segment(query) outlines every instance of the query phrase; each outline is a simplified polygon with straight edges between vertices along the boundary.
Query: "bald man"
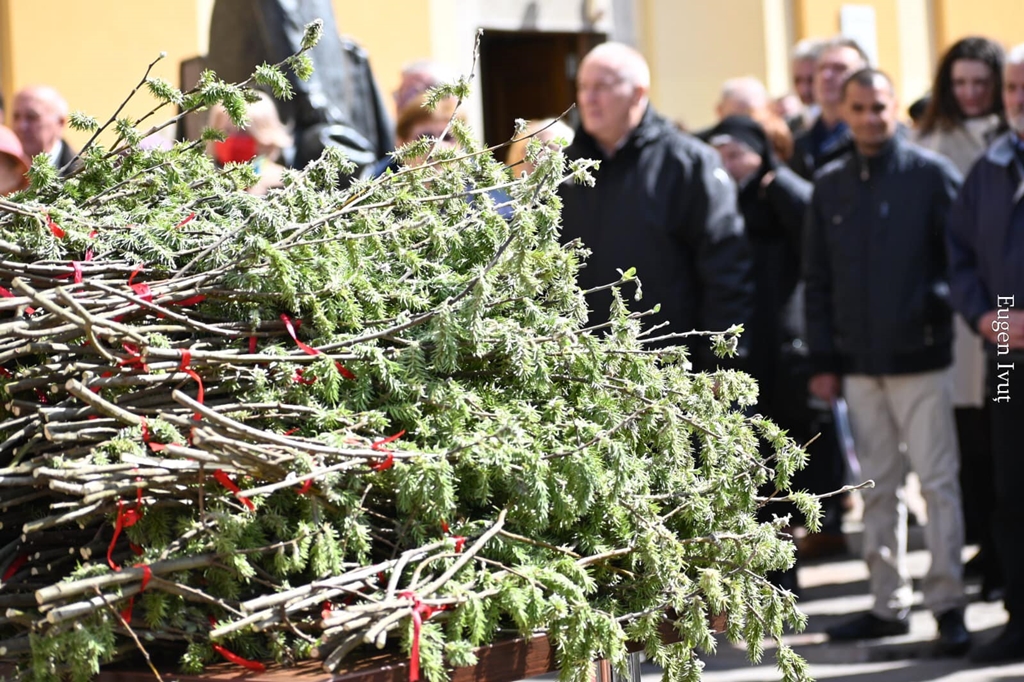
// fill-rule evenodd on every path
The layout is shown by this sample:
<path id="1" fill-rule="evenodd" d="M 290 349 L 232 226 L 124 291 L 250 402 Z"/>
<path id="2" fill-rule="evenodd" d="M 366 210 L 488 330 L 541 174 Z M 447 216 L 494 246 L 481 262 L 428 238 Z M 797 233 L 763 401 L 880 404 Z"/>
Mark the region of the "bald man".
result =
<path id="1" fill-rule="evenodd" d="M 51 86 L 36 85 L 24 88 L 16 94 L 12 109 L 12 127 L 20 140 L 27 156 L 32 157 L 42 153 L 48 154 L 53 165 L 59 169 L 64 169 L 77 154 L 62 138 L 68 119 L 68 105 L 62 96 Z"/>
<path id="2" fill-rule="evenodd" d="M 659 334 L 700 330 L 724 331 L 732 325 L 748 323 L 752 312 L 751 258 L 736 200 L 736 189 L 714 150 L 676 129 L 674 125 L 657 114 L 649 102 L 650 72 L 645 59 L 633 49 L 620 43 L 605 43 L 592 50 L 582 61 L 577 77 L 577 97 L 581 123 L 567 152 L 569 159 L 600 159 L 600 168 L 593 172 L 597 185 L 563 184 L 563 241 L 579 238 L 592 253 L 577 279 L 585 290 L 618 280 L 618 271 L 636 267 L 645 294 L 641 303 L 634 302 L 629 291 L 629 305 L 638 311 L 661 305 L 659 313 L 645 319 L 652 324 L 669 323 Z M 611 291 L 605 290 L 587 296 L 592 324 L 607 321 L 612 299 Z M 691 358 L 696 369 L 712 369 L 716 362 L 706 341 L 693 342 Z"/>

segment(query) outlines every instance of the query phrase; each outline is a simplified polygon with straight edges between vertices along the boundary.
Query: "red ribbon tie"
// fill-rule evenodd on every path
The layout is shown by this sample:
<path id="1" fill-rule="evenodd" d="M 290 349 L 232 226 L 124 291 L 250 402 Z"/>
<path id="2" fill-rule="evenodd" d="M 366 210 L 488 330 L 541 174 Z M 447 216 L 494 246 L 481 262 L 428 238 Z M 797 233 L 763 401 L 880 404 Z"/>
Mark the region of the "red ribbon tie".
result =
<path id="1" fill-rule="evenodd" d="M 315 356 L 323 354 L 321 351 L 305 343 L 298 339 L 292 320 L 287 314 L 281 313 L 280 318 L 284 324 L 289 335 L 299 348 L 309 355 Z M 351 380 L 355 380 L 356 376 L 339 362 L 335 360 L 335 365 L 338 372 L 345 378 Z"/>
<path id="2" fill-rule="evenodd" d="M 21 554 L 13 561 L 4 573 L 2 579 L 5 582 L 11 579 L 27 561 L 30 556 L 27 554 Z"/>
<path id="3" fill-rule="evenodd" d="M 195 212 L 192 212 L 175 226 L 176 229 L 180 228 L 186 225 L 196 218 Z"/>
<path id="4" fill-rule="evenodd" d="M 423 603 L 415 592 L 407 592 L 399 593 L 398 597 L 412 600 L 412 617 L 414 630 L 410 655 L 410 673 L 409 678 L 410 682 L 417 682 L 420 678 L 419 674 L 420 658 L 419 653 L 422 625 L 423 621 L 430 618 L 436 610 L 432 607 Z"/>
<path id="5" fill-rule="evenodd" d="M 215 479 L 224 487 L 235 494 L 236 498 L 242 502 L 251 511 L 255 511 L 255 506 L 250 499 L 239 495 L 241 490 L 222 469 L 217 469 L 214 473 Z"/>
<path id="6" fill-rule="evenodd" d="M 51 232 L 55 238 L 60 239 L 64 239 L 66 232 L 51 218 L 49 214 L 46 214 L 46 218 L 48 226 Z"/>

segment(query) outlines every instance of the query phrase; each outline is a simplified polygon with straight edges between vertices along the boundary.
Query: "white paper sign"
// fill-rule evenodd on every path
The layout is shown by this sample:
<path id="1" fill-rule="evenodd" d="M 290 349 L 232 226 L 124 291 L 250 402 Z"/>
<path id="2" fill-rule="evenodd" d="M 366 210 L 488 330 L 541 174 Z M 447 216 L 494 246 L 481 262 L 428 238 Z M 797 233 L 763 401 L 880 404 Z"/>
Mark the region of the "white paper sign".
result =
<path id="1" fill-rule="evenodd" d="M 876 21 L 876 15 L 874 7 L 867 5 L 843 4 L 840 10 L 840 31 L 842 35 L 856 40 L 869 56 L 870 63 L 873 67 L 878 65 L 878 51 Z"/>

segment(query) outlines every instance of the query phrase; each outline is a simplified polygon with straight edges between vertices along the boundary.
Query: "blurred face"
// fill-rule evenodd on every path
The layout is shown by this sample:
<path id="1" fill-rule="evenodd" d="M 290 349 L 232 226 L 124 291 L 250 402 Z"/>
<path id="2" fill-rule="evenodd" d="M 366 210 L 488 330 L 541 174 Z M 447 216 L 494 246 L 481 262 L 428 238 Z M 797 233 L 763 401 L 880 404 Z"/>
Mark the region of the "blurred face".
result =
<path id="1" fill-rule="evenodd" d="M 448 121 L 447 119 L 439 120 L 431 120 L 427 119 L 420 122 L 412 126 L 409 131 L 410 139 L 405 142 L 411 142 L 423 138 L 441 139 L 437 145 L 437 149 L 456 148 L 457 142 L 451 132 L 445 133 Z M 407 160 L 408 165 L 413 166 L 418 166 L 423 164 L 425 160 L 423 157 Z"/>
<path id="2" fill-rule="evenodd" d="M 801 101 L 804 105 L 811 105 L 815 102 L 813 85 L 815 70 L 815 61 L 810 59 L 801 59 L 793 62 L 793 83 L 794 91 L 799 97 Z"/>
<path id="3" fill-rule="evenodd" d="M 582 125 L 585 131 L 596 139 L 603 147 L 613 147 L 631 131 L 631 112 L 639 105 L 644 93 L 643 89 L 628 82 L 613 65 L 598 57 L 584 59 L 578 74 L 577 85 L 577 97 Z"/>
<path id="4" fill-rule="evenodd" d="M 841 98 L 841 87 L 846 77 L 858 70 L 866 66 L 863 60 L 855 49 L 848 47 L 839 47 L 827 50 L 822 53 L 815 67 L 814 90 L 816 101 L 824 106 L 839 105 Z"/>
<path id="5" fill-rule="evenodd" d="M 737 183 L 741 183 L 761 167 L 762 157 L 747 146 L 738 142 L 731 141 L 715 145 L 722 159 L 724 167 L 729 174 Z"/>
<path id="6" fill-rule="evenodd" d="M 778 116 L 785 120 L 791 118 L 800 114 L 804 105 L 801 100 L 797 95 L 791 93 L 775 99 L 772 104 L 772 111 Z"/>
<path id="7" fill-rule="evenodd" d="M 1024 138 L 1024 64 L 1017 64 L 1005 66 L 1003 95 L 1005 104 L 1007 121 L 1012 129 Z"/>
<path id="8" fill-rule="evenodd" d="M 0 195 L 6 195 L 25 187 L 26 179 L 22 172 L 21 165 L 13 158 L 6 154 L 0 153 Z"/>
<path id="9" fill-rule="evenodd" d="M 897 124 L 897 106 L 895 97 L 889 84 L 880 78 L 876 78 L 873 85 L 868 87 L 855 83 L 849 83 L 842 104 L 842 113 L 844 121 L 848 124 L 855 143 L 862 153 L 870 155 L 876 152 L 890 139 L 895 135 Z"/>
<path id="10" fill-rule="evenodd" d="M 21 142 L 27 156 L 32 157 L 42 152 L 49 152 L 59 140 L 64 128 L 65 120 L 50 102 L 32 92 L 21 92 L 15 98 L 12 118 L 13 128 Z"/>
<path id="11" fill-rule="evenodd" d="M 963 59 L 954 62 L 951 71 L 953 92 L 957 103 L 964 117 L 969 118 L 987 115 L 992 111 L 994 104 L 995 87 L 993 73 L 987 64 L 982 61 Z"/>

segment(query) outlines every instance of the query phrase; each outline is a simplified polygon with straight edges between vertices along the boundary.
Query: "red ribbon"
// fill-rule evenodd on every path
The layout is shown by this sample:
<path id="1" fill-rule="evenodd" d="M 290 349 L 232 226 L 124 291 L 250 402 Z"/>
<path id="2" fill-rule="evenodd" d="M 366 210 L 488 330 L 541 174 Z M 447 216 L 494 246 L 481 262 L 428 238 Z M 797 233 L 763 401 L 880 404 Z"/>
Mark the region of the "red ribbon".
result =
<path id="1" fill-rule="evenodd" d="M 304 369 L 300 368 L 296 369 L 295 373 L 292 378 L 292 382 L 299 383 L 305 385 L 311 385 L 316 383 L 316 377 L 308 378 L 304 377 Z"/>
<path id="2" fill-rule="evenodd" d="M 98 230 L 94 229 L 93 229 L 89 232 L 88 237 L 90 239 L 94 239 L 98 234 Z"/>
<path id="3" fill-rule="evenodd" d="M 83 273 L 81 263 L 77 261 L 72 261 L 70 266 L 72 269 L 72 273 L 69 273 L 55 277 L 55 279 L 62 280 L 74 277 L 73 278 L 73 283 L 80 284 L 83 280 Z M 91 259 L 91 251 L 87 253 L 86 261 Z"/>
<path id="4" fill-rule="evenodd" d="M 122 345 L 123 349 L 129 354 L 129 358 L 120 361 L 119 364 L 130 368 L 137 368 L 144 372 L 149 373 L 148 367 L 143 360 L 138 346 L 123 341 Z"/>
<path id="5" fill-rule="evenodd" d="M 137 564 L 133 567 L 138 568 L 142 568 L 143 572 L 143 577 L 141 583 L 140 592 L 145 591 L 152 577 L 152 571 L 149 565 L 142 564 Z"/>
<path id="6" fill-rule="evenodd" d="M 325 601 L 322 606 L 322 610 L 321 614 L 322 620 L 327 620 L 331 613 L 333 609 L 333 604 L 329 601 Z"/>
<path id="7" fill-rule="evenodd" d="M 247 669 L 257 672 L 264 672 L 267 668 L 261 663 L 243 658 L 220 645 L 216 644 L 211 644 L 212 648 L 223 657 L 230 661 Z M 211 628 L 216 628 L 218 623 L 211 614 L 208 618 Z"/>
<path id="8" fill-rule="evenodd" d="M 253 335 L 249 337 L 249 354 L 256 354 L 257 348 L 257 337 Z"/>
<path id="9" fill-rule="evenodd" d="M 11 579 L 26 562 L 29 558 L 29 554 L 21 554 L 13 561 L 4 573 L 2 579 L 5 582 Z"/>
<path id="10" fill-rule="evenodd" d="M 13 378 L 13 374 L 8 370 L 0 365 L 0 377 L 11 379 L 9 378 Z"/>
<path id="11" fill-rule="evenodd" d="M 147 283 L 139 283 L 137 284 L 129 284 L 129 286 L 139 298 L 149 303 L 153 303 L 153 294 Z"/>
<path id="12" fill-rule="evenodd" d="M 255 505 L 247 498 L 239 495 L 240 489 L 223 470 L 217 469 L 214 473 L 215 479 L 224 487 L 235 494 L 236 498 L 242 502 L 251 511 L 255 511 Z"/>
<path id="13" fill-rule="evenodd" d="M 143 564 L 137 564 L 133 567 L 143 569 L 143 576 L 139 593 L 144 592 L 152 576 L 151 568 L 147 565 Z M 128 606 L 121 612 L 121 616 L 126 623 L 130 624 L 132 620 L 132 615 L 135 598 L 134 595 L 129 598 Z M 139 550 L 141 554 L 141 548 Z"/>
<path id="14" fill-rule="evenodd" d="M 201 377 L 194 371 L 190 369 L 183 369 L 182 371 L 196 381 L 198 385 L 197 401 L 200 405 L 204 404 L 204 386 Z M 197 411 L 193 414 L 194 419 L 198 420 L 202 418 L 201 413 Z M 184 356 L 182 362 L 184 363 Z"/>
<path id="15" fill-rule="evenodd" d="M 377 471 L 384 471 L 394 466 L 394 454 L 389 451 L 386 457 L 380 462 L 371 465 L 371 469 Z"/>
<path id="16" fill-rule="evenodd" d="M 182 227 L 194 220 L 196 216 L 195 212 L 192 212 L 184 219 L 178 223 L 175 227 L 177 229 Z"/>
<path id="17" fill-rule="evenodd" d="M 309 355 L 322 355 L 321 351 L 308 345 L 298 339 L 294 326 L 290 318 L 287 314 L 281 313 L 280 318 L 284 324 L 290 336 L 299 348 Z M 335 364 L 337 370 L 345 379 L 354 380 L 356 377 L 352 372 L 343 366 L 340 362 L 336 361 Z"/>
<path id="18" fill-rule="evenodd" d="M 186 349 L 181 349 L 181 361 L 179 367 L 179 371 L 183 371 L 187 370 L 190 364 L 191 358 L 190 350 Z"/>
<path id="19" fill-rule="evenodd" d="M 117 541 L 122 530 L 132 526 L 140 520 L 142 513 L 142 491 L 140 487 L 137 492 L 137 503 L 136 508 L 125 511 L 122 499 L 118 501 L 118 509 L 113 537 L 108 548 L 107 556 L 108 564 L 114 572 L 122 569 L 112 560 L 112 555 Z"/>
<path id="20" fill-rule="evenodd" d="M 89 262 L 93 260 L 94 256 L 94 251 L 93 253 L 92 249 L 87 249 L 85 253 L 85 257 L 84 258 L 85 262 Z M 90 239 L 92 235 L 92 233 L 91 232 L 90 235 Z"/>
<path id="21" fill-rule="evenodd" d="M 128 282 L 129 286 L 131 286 L 135 277 L 144 270 L 145 264 L 143 263 L 137 266 L 132 272 L 129 278 Z"/>
<path id="22" fill-rule="evenodd" d="M 49 214 L 46 214 L 46 218 L 48 226 L 50 230 L 54 237 L 58 239 L 64 239 L 66 232 L 51 218 Z"/>
<path id="23" fill-rule="evenodd" d="M 462 553 L 467 538 L 463 536 L 454 536 L 450 535 L 450 529 L 449 525 L 446 521 L 442 520 L 441 525 L 442 530 L 445 535 L 449 535 L 455 542 L 455 549 L 456 553 Z"/>
<path id="24" fill-rule="evenodd" d="M 394 464 L 394 453 L 390 450 L 381 447 L 400 438 L 406 433 L 404 429 L 398 433 L 376 442 L 371 445 L 371 450 L 388 453 L 385 459 L 380 462 L 371 465 L 371 469 L 378 471 L 383 471 L 391 468 Z"/>
<path id="25" fill-rule="evenodd" d="M 10 291 L 4 287 L 0 286 L 0 296 L 7 298 L 15 298 L 15 295 Z M 27 307 L 25 311 L 27 315 L 32 315 L 35 311 L 35 309 L 31 307 Z"/>
<path id="26" fill-rule="evenodd" d="M 266 666 L 259 662 L 246 659 L 217 644 L 212 644 L 213 649 L 227 660 L 238 665 L 255 672 L 261 673 L 266 671 Z"/>
<path id="27" fill-rule="evenodd" d="M 423 621 L 430 618 L 436 610 L 432 607 L 423 603 L 415 592 L 408 591 L 400 593 L 398 597 L 409 599 L 413 602 L 412 615 L 414 630 L 410 656 L 410 673 L 409 678 L 410 682 L 418 682 L 419 678 L 419 653 L 422 625 Z"/>

